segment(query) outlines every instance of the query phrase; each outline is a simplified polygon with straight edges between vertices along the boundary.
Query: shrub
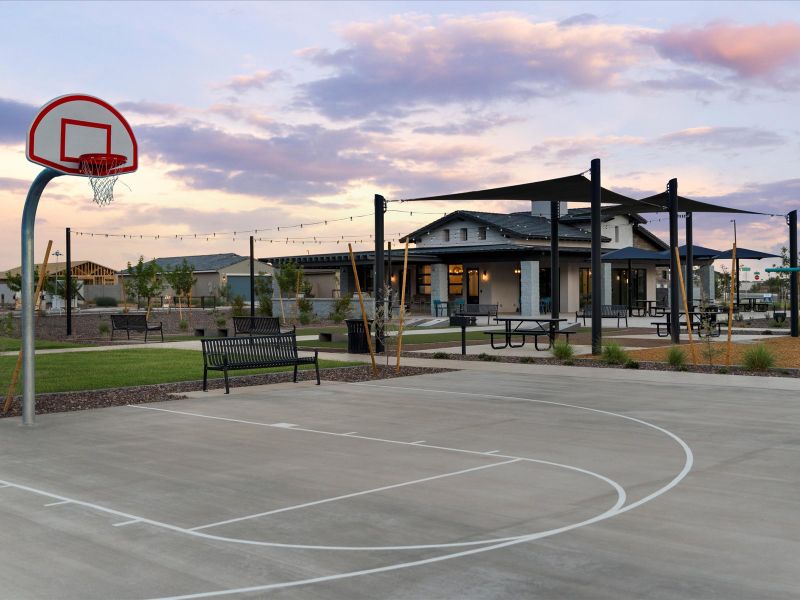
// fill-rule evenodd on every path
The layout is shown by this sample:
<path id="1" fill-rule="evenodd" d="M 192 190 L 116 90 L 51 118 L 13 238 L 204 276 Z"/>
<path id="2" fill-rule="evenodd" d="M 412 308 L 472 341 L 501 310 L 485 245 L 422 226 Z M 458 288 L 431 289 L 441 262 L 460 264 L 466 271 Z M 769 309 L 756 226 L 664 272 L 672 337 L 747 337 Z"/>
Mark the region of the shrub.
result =
<path id="1" fill-rule="evenodd" d="M 100 296 L 95 299 L 95 303 L 97 307 L 114 307 L 118 306 L 118 302 L 116 298 L 111 297 L 107 296 Z"/>
<path id="2" fill-rule="evenodd" d="M 330 317 L 334 323 L 341 323 L 348 316 L 352 299 L 352 294 L 348 294 L 335 300 Z"/>
<path id="3" fill-rule="evenodd" d="M 722 374 L 727 374 L 729 373 L 729 369 L 726 367 L 720 367 L 717 369 L 717 373 Z"/>
<path id="4" fill-rule="evenodd" d="M 534 357 L 525 356 L 520 358 L 519 362 L 524 364 L 528 364 L 536 362 Z"/>
<path id="5" fill-rule="evenodd" d="M 0 321 L 0 335 L 7 337 L 11 337 L 14 331 L 12 312 L 8 312 Z"/>
<path id="6" fill-rule="evenodd" d="M 639 362 L 631 359 L 628 360 L 628 361 L 624 363 L 624 368 L 629 369 L 638 369 L 641 367 L 640 366 Z"/>
<path id="7" fill-rule="evenodd" d="M 445 352 L 437 351 L 432 354 L 432 358 L 435 359 L 449 359 L 449 354 Z"/>
<path id="8" fill-rule="evenodd" d="M 565 340 L 558 340 L 554 342 L 551 350 L 554 357 L 560 360 L 571 360 L 574 356 L 574 347 Z"/>
<path id="9" fill-rule="evenodd" d="M 299 319 L 301 324 L 306 325 L 310 324 L 313 319 L 313 303 L 307 298 L 303 297 L 297 299 L 297 305 L 299 312 Z"/>
<path id="10" fill-rule="evenodd" d="M 618 365 L 623 365 L 631 359 L 628 354 L 617 342 L 611 342 L 603 346 L 602 354 L 602 358 L 607 364 Z"/>
<path id="11" fill-rule="evenodd" d="M 746 369 L 753 371 L 766 371 L 775 366 L 776 360 L 775 354 L 763 344 L 759 344 L 745 350 L 743 356 L 743 362 Z"/>
<path id="12" fill-rule="evenodd" d="M 231 303 L 232 311 L 232 315 L 237 317 L 245 315 L 244 306 L 244 297 L 240 295 L 233 296 Z"/>
<path id="13" fill-rule="evenodd" d="M 299 320 L 302 325 L 308 325 L 312 323 L 313 317 L 312 313 L 308 312 L 301 312 L 299 316 Z"/>
<path id="14" fill-rule="evenodd" d="M 216 319 L 216 323 L 218 327 L 225 327 L 227 323 L 227 319 L 224 317 L 220 317 Z"/>
<path id="15" fill-rule="evenodd" d="M 498 357 L 494 355 L 490 355 L 486 353 L 482 353 L 478 355 L 478 359 L 482 361 L 493 362 L 494 362 L 498 361 Z"/>
<path id="16" fill-rule="evenodd" d="M 185 331 L 189 330 L 188 329 L 188 321 L 184 319 L 185 320 L 180 320 L 178 325 L 180 330 Z"/>
<path id="17" fill-rule="evenodd" d="M 110 327 L 108 323 L 104 322 L 100 322 L 98 326 L 98 330 L 100 334 L 105 334 L 109 333 L 110 329 Z"/>
<path id="18" fill-rule="evenodd" d="M 673 345 L 669 350 L 666 357 L 668 364 L 673 367 L 681 367 L 685 366 L 687 359 L 686 353 L 684 349 L 679 346 Z"/>

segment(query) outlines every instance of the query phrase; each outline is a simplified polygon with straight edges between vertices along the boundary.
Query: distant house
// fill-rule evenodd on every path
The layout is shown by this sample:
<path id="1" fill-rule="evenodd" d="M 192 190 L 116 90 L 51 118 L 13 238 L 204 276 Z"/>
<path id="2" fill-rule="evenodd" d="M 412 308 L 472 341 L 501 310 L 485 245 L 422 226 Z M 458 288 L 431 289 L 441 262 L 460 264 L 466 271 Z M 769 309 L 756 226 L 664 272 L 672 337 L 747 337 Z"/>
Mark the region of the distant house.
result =
<path id="1" fill-rule="evenodd" d="M 233 253 L 217 254 L 186 256 L 162 257 L 154 259 L 159 268 L 159 273 L 170 271 L 181 265 L 184 259 L 192 265 L 197 282 L 192 289 L 192 297 L 209 296 L 218 296 L 222 288 L 229 284 L 232 295 L 240 295 L 245 298 L 245 302 L 250 302 L 250 258 Z M 269 263 L 257 260 L 255 266 L 255 275 L 263 274 L 271 278 L 275 272 Z M 118 272 L 119 277 L 123 280 L 129 276 L 128 268 Z M 162 295 L 168 296 L 174 294 L 173 290 L 166 284 Z"/>
<path id="2" fill-rule="evenodd" d="M 71 278 L 78 283 L 78 301 L 86 299 L 93 299 L 99 296 L 110 296 L 117 297 L 119 292 L 117 286 L 117 275 L 115 270 L 92 261 L 80 260 L 72 260 L 71 265 Z M 22 266 L 0 272 L 0 300 L 10 305 L 13 293 L 7 285 L 7 275 L 20 275 Z M 66 261 L 60 262 L 48 262 L 47 273 L 49 279 L 65 280 L 66 272 Z M 41 264 L 36 264 L 35 269 L 41 269 Z"/>

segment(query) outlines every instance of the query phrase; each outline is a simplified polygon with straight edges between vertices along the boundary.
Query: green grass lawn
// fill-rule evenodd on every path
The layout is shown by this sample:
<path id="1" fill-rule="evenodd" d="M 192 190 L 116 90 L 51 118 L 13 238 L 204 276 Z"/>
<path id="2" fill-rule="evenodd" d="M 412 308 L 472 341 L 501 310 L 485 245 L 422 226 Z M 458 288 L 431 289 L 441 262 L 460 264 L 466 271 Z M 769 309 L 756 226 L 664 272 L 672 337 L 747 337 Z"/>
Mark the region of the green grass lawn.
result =
<path id="1" fill-rule="evenodd" d="M 59 349 L 80 347 L 84 347 L 89 344 L 86 344 L 62 341 L 40 340 L 36 339 L 35 342 L 35 349 Z M 21 348 L 21 340 L 17 338 L 0 337 L 0 352 L 17 351 Z"/>
<path id="2" fill-rule="evenodd" d="M 41 393 L 122 387 L 193 380 L 201 380 L 203 375 L 203 360 L 201 351 L 168 349 L 141 349 L 47 354 L 36 357 L 36 391 Z M 8 382 L 16 360 L 15 356 L 0 357 L 0 381 Z M 292 370 L 292 366 L 280 368 L 232 371 L 233 376 Z M 320 359 L 320 368 L 351 366 L 362 363 L 324 360 Z M 219 378 L 223 376 L 220 371 L 211 371 L 208 378 Z M 301 365 L 301 369 L 313 368 L 313 365 Z"/>

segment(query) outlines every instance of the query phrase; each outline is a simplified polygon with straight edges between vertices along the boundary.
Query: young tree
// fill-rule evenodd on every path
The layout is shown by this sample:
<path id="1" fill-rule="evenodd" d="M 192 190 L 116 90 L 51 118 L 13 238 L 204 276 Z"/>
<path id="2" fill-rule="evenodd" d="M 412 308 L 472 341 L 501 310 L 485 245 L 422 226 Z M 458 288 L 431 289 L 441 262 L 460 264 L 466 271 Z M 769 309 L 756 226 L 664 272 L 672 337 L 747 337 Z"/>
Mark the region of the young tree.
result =
<path id="1" fill-rule="evenodd" d="M 178 299 L 179 318 L 182 322 L 182 306 L 180 301 L 181 297 L 189 298 L 192 288 L 196 285 L 197 280 L 194 276 L 194 270 L 192 265 L 184 258 L 181 264 L 170 270 L 165 270 L 164 277 L 169 285 L 171 286 L 175 295 Z"/>
<path id="2" fill-rule="evenodd" d="M 273 316 L 273 305 L 272 301 L 273 293 L 273 286 L 272 277 L 266 275 L 260 271 L 254 283 L 256 299 L 258 300 L 258 314 L 265 316 Z"/>
<path id="3" fill-rule="evenodd" d="M 133 267 L 129 261 L 128 266 L 129 279 L 125 288 L 138 297 L 147 299 L 147 306 L 146 317 L 149 318 L 151 307 L 151 299 L 161 293 L 163 285 L 158 276 L 158 267 L 155 260 L 145 263 L 141 255 L 136 265 Z"/>

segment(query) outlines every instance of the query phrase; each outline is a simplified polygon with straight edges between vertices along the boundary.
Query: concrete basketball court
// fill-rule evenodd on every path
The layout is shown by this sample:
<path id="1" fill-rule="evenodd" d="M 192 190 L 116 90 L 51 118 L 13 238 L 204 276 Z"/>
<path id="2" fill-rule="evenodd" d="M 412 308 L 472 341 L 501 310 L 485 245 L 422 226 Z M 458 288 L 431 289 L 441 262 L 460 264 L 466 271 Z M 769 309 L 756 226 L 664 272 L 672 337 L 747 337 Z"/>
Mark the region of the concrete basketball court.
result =
<path id="1" fill-rule="evenodd" d="M 366 384 L 280 385 L 192 395 L 188 400 L 41 416 L 34 428 L 23 428 L 17 419 L 0 420 L 0 545 L 0 598 L 128 599 L 169 598 L 518 599 L 722 598 L 743 600 L 798 597 L 800 541 L 797 501 L 800 490 L 800 411 L 796 381 L 514 365 L 514 370 L 459 371 Z"/>

